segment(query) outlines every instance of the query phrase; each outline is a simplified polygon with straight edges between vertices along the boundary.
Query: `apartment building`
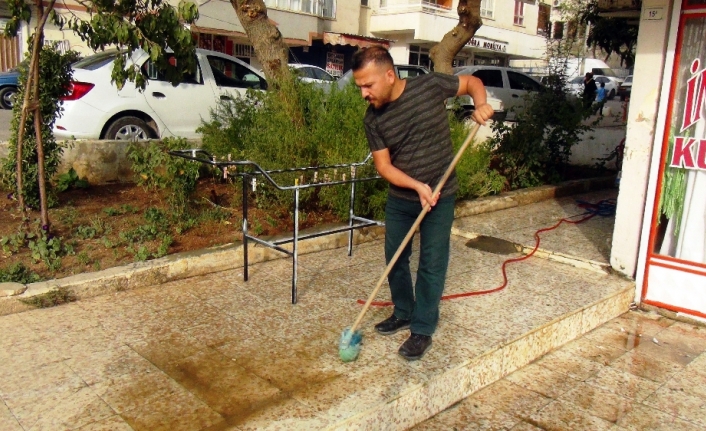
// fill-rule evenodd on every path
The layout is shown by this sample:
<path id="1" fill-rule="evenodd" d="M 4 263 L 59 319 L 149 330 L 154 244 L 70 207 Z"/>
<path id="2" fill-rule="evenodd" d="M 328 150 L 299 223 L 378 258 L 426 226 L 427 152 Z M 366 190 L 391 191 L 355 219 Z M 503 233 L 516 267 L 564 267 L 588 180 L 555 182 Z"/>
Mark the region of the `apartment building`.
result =
<path id="1" fill-rule="evenodd" d="M 389 45 L 389 41 L 372 36 L 360 35 L 361 3 L 356 0 L 263 0 L 268 9 L 268 17 L 278 27 L 290 49 L 290 61 L 317 65 L 326 69 L 337 76 L 350 67 L 350 61 L 354 52 L 361 47 L 377 44 Z M 199 10 L 199 19 L 189 27 L 199 47 L 226 53 L 235 56 L 256 67 L 260 67 L 253 48 L 230 2 L 226 0 L 196 0 Z M 48 22 L 45 28 L 45 40 L 63 50 L 72 49 L 89 56 L 93 51 L 69 29 L 63 30 Z M 54 4 L 56 12 L 67 17 L 75 15 L 85 19 L 89 19 L 86 9 L 74 0 Z M 15 50 L 14 57 L 22 57 L 27 50 L 27 36 L 32 33 L 36 24 L 34 16 L 29 25 L 23 24 L 20 40 L 15 44 L 19 46 L 19 54 Z M 179 0 L 168 0 L 176 6 Z M 0 12 L 3 4 L 7 1 L 0 0 Z"/>
<path id="2" fill-rule="evenodd" d="M 290 61 L 317 65 L 338 76 L 349 68 L 353 53 L 363 47 L 379 44 L 389 47 L 396 62 L 432 66 L 428 51 L 458 22 L 457 0 L 264 0 L 270 20 L 277 25 L 290 49 Z M 551 30 L 552 6 L 536 0 L 482 0 L 481 13 L 484 23 L 475 36 L 458 55 L 455 61 L 455 65 L 488 64 L 505 66 L 516 60 L 538 60 L 543 58 L 545 50 L 545 37 Z M 190 28 L 199 46 L 233 55 L 255 66 L 260 66 L 250 43 L 231 3 L 226 0 L 197 0 L 200 17 Z M 44 39 L 64 49 L 73 49 L 87 55 L 92 52 L 71 30 L 61 30 L 48 22 Z M 84 7 L 77 2 L 68 0 L 54 5 L 58 14 L 88 17 Z M 27 52 L 27 35 L 31 33 L 35 24 L 34 20 L 21 31 L 20 53 Z M 176 5 L 179 0 L 169 0 Z"/>
<path id="3" fill-rule="evenodd" d="M 543 59 L 546 48 L 545 36 L 548 30 L 551 6 L 535 0 L 481 0 L 481 14 L 484 24 L 456 57 L 454 65 L 468 65 L 481 64 L 507 66 L 514 60 Z M 458 22 L 457 8 L 459 0 L 362 0 L 363 7 L 362 18 L 364 34 L 391 40 L 391 53 L 396 62 L 424 65 L 430 67 L 429 50 L 443 38 Z"/>

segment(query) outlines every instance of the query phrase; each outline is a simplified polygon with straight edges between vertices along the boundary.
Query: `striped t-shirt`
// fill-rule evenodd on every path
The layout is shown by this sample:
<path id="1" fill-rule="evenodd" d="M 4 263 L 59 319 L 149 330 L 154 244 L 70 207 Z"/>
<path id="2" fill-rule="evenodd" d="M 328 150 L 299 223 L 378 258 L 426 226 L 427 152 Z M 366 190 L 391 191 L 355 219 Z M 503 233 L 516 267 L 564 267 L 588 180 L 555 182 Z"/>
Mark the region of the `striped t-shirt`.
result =
<path id="1" fill-rule="evenodd" d="M 364 122 L 367 137 L 371 152 L 388 148 L 392 165 L 411 177 L 428 185 L 433 189 L 440 180 L 454 157 L 445 103 L 446 99 L 457 94 L 459 86 L 459 77 L 436 73 L 407 78 L 405 89 L 399 98 L 376 110 L 371 104 L 367 110 Z M 389 196 L 418 201 L 418 192 L 390 184 Z M 451 195 L 459 189 L 455 173 L 453 173 L 442 190 L 441 197 Z"/>

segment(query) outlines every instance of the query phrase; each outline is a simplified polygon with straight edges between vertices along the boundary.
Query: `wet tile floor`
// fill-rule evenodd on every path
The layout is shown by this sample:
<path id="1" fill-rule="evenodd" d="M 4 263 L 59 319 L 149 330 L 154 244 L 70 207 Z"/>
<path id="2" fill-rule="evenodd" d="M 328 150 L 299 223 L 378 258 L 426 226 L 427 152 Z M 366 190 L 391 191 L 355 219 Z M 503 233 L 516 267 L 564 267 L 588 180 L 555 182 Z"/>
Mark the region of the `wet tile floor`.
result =
<path id="1" fill-rule="evenodd" d="M 506 216 L 499 218 L 495 213 L 487 213 L 455 220 L 455 227 L 467 232 L 499 238 L 533 248 L 535 244 L 534 234 L 537 230 L 552 226 L 563 218 L 574 221 L 581 219 L 586 210 L 578 206 L 579 201 L 590 203 L 598 203 L 605 200 L 617 198 L 617 189 L 609 189 L 545 201 L 529 205 L 514 207 L 501 212 Z M 578 257 L 600 263 L 608 264 L 612 242 L 612 229 L 615 217 L 603 217 L 597 216 L 585 222 L 578 224 L 563 223 L 560 228 L 541 234 L 540 248 L 569 256 Z"/>
<path id="2" fill-rule="evenodd" d="M 91 298 L 63 306 L 0 317 L 0 430 L 196 430 L 305 429 L 406 429 L 442 410 L 453 403 L 626 310 L 634 284 L 620 278 L 535 258 L 508 267 L 509 286 L 500 292 L 441 303 L 441 320 L 432 348 L 422 361 L 408 364 L 395 353 L 407 335 L 402 332 L 389 337 L 374 336 L 372 326 L 390 314 L 387 308 L 372 308 L 363 321 L 364 345 L 359 360 L 348 365 L 339 361 L 337 340 L 343 328 L 351 324 L 361 308 L 355 301 L 367 297 L 385 267 L 382 240 L 357 246 L 352 257 L 347 257 L 343 248 L 300 256 L 299 304 L 289 304 L 291 263 L 283 259 L 250 266 L 250 281 L 243 282 L 241 268 L 137 290 Z M 661 387 L 645 376 L 629 380 L 625 371 L 613 367 L 601 374 L 598 361 L 554 352 L 543 359 L 546 369 L 560 374 L 560 362 L 569 377 L 597 387 L 614 378 L 611 371 L 627 379 L 616 396 L 639 400 L 644 409 L 664 409 L 677 416 L 668 396 L 659 396 Z M 507 257 L 468 248 L 464 237 L 453 236 L 446 294 L 495 288 L 502 283 L 501 264 Z M 532 411 L 527 423 L 540 424 L 543 418 L 565 417 L 570 400 L 563 392 L 551 410 Z M 645 355 L 663 354 L 658 359 L 685 367 L 691 362 L 679 355 L 641 347 Z M 515 401 L 527 411 L 538 408 L 540 396 Z M 507 421 L 520 421 L 498 406 L 492 413 Z M 686 341 L 682 347 L 695 356 L 699 343 Z M 618 344 L 622 331 L 604 335 Z M 383 289 L 378 299 L 389 300 L 389 293 Z M 680 343 L 676 333 L 664 342 Z M 502 211 L 494 214 L 498 220 L 509 217 Z M 668 373 L 668 367 L 651 373 Z"/>
<path id="3" fill-rule="evenodd" d="M 504 378 L 482 389 L 456 405 L 413 428 L 414 431 L 448 430 L 579 430 L 693 431 L 706 429 L 706 328 L 667 319 L 656 314 L 637 310 L 618 317 Z"/>

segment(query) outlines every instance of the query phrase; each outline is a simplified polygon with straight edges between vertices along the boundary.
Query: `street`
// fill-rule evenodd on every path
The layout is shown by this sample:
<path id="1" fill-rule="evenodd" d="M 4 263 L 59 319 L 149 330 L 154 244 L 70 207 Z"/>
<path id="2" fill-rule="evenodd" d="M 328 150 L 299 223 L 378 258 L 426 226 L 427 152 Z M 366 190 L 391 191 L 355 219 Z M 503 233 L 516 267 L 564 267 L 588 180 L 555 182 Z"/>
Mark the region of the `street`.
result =
<path id="1" fill-rule="evenodd" d="M 0 109 L 0 143 L 8 141 L 10 137 L 10 125 L 12 117 L 12 111 L 10 110 Z"/>

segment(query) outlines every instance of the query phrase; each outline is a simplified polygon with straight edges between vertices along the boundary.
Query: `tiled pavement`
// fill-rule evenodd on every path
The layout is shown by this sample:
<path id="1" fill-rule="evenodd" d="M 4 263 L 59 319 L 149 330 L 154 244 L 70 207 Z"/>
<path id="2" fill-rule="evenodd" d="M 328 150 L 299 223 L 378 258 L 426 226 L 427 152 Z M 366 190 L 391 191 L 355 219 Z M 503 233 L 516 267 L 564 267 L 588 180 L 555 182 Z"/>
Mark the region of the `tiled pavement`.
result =
<path id="1" fill-rule="evenodd" d="M 706 429 L 706 328 L 669 320 L 654 313 L 631 311 L 601 326 L 593 331 L 481 390 L 456 405 L 415 427 L 414 431 L 449 430 L 577 430 L 694 431 Z"/>
<path id="2" fill-rule="evenodd" d="M 340 249 L 300 256 L 300 304 L 288 304 L 290 261 L 284 259 L 251 266 L 251 281 L 243 282 L 241 268 L 147 288 L 86 299 L 69 305 L 0 317 L 0 430 L 134 430 L 367 429 L 405 429 L 420 422 L 625 311 L 632 297 L 633 284 L 620 278 L 535 258 L 508 267 L 509 286 L 497 293 L 442 303 L 440 324 L 432 349 L 421 362 L 407 363 L 395 353 L 407 334 L 384 337 L 373 335 L 372 324 L 390 314 L 389 309 L 371 309 L 363 323 L 365 340 L 360 359 L 350 364 L 341 363 L 337 355 L 337 338 L 361 310 L 354 300 L 367 296 L 383 269 L 382 241 L 357 246 L 351 259 Z M 508 257 L 467 248 L 463 236 L 453 236 L 447 294 L 495 288 L 502 280 L 500 265 Z M 553 206 L 557 218 L 576 214 L 570 200 L 524 206 L 521 212 L 498 211 L 485 225 L 494 226 L 515 218 L 519 234 L 545 226 L 547 205 Z M 559 363 L 576 367 L 568 375 L 595 386 L 614 378 L 609 372 L 588 374 L 580 355 L 552 353 L 537 367 L 561 374 Z M 611 233 L 594 218 L 571 238 L 579 250 L 589 250 Z M 650 407 L 647 389 L 628 380 L 624 386 L 635 390 L 621 395 L 639 394 L 644 405 Z M 456 222 L 469 233 L 480 233 L 471 217 Z M 519 421 L 522 417 L 506 415 L 504 409 L 487 404 L 488 413 Z M 558 403 L 538 416 L 559 411 L 568 403 L 557 390 Z M 598 200 L 600 193 L 583 196 L 585 200 Z M 521 405 L 534 399 L 520 397 L 515 400 Z"/>

